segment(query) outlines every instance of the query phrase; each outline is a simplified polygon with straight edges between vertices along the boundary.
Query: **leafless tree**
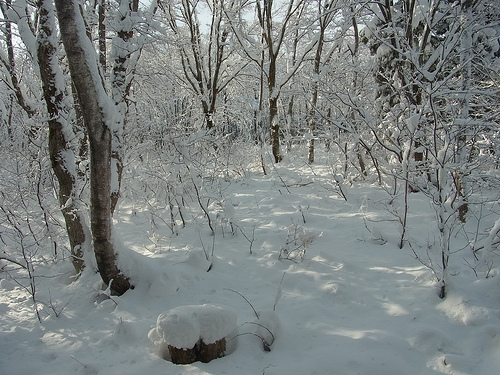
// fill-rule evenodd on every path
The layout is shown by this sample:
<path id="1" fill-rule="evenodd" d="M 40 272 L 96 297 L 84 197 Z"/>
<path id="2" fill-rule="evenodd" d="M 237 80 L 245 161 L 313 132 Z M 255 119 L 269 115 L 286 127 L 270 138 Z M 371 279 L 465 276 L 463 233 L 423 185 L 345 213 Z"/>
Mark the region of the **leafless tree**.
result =
<path id="1" fill-rule="evenodd" d="M 48 114 L 49 136 L 49 152 L 53 170 L 57 178 L 59 187 L 58 197 L 66 225 L 74 268 L 79 273 L 84 267 L 84 248 L 86 241 L 87 228 L 81 211 L 78 206 L 79 199 L 78 194 L 78 177 L 74 163 L 75 157 L 71 138 L 75 138 L 72 126 L 71 109 L 64 81 L 64 75 L 58 61 L 58 36 L 55 28 L 56 24 L 55 8 L 51 0 L 39 0 L 37 4 L 39 15 L 39 29 L 37 38 L 38 44 L 37 53 L 44 96 Z"/>
<path id="2" fill-rule="evenodd" d="M 201 105 L 204 118 L 204 125 L 208 131 L 215 127 L 214 117 L 217 109 L 219 95 L 247 64 L 239 61 L 233 53 L 230 43 L 231 38 L 229 25 L 224 13 L 223 0 L 196 1 L 190 0 L 175 1 L 161 2 L 160 6 L 164 11 L 168 28 L 173 32 L 173 41 L 179 53 L 182 67 L 182 75 L 187 84 L 188 88 L 194 92 Z M 209 21 L 200 20 L 200 16 L 206 17 Z M 207 23 L 206 31 L 203 23 Z M 226 4 L 225 7 L 231 6 Z"/>
<path id="3" fill-rule="evenodd" d="M 111 150 L 112 130 L 114 126 L 114 104 L 104 89 L 102 77 L 100 76 L 96 52 L 87 36 L 83 19 L 78 3 L 74 0 L 55 0 L 60 30 L 70 69 L 71 75 L 77 92 L 89 138 L 90 150 L 90 172 L 91 226 L 94 250 L 98 268 L 104 282 L 111 285 L 111 289 L 118 294 L 124 294 L 131 286 L 128 278 L 120 272 L 116 262 L 117 256 L 111 238 L 112 227 L 111 212 Z"/>
<path id="4" fill-rule="evenodd" d="M 310 4 L 303 0 L 288 0 L 282 3 L 276 3 L 272 0 L 258 0 L 254 2 L 259 30 L 259 39 L 255 38 L 240 27 L 235 19 L 231 21 L 233 30 L 248 59 L 258 66 L 262 73 L 267 86 L 268 104 L 268 117 L 273 157 L 275 162 L 279 163 L 283 157 L 280 147 L 280 124 L 278 116 L 278 103 L 282 89 L 290 80 L 302 65 L 317 43 L 317 38 L 312 37 L 305 43 L 306 37 L 310 35 L 310 30 L 306 26 L 295 36 L 295 32 L 300 24 L 300 15 L 304 13 L 304 8 Z M 300 50 L 293 66 L 282 75 L 279 65 L 283 56 L 283 50 L 289 36 L 302 41 Z M 248 2 L 243 2 L 242 6 L 246 6 Z"/>
<path id="5" fill-rule="evenodd" d="M 309 112 L 308 129 L 310 134 L 309 138 L 308 155 L 308 163 L 314 163 L 315 146 L 316 114 L 319 93 L 318 89 L 322 64 L 323 54 L 325 46 L 325 38 L 327 29 L 333 20 L 338 10 L 336 1 L 326 1 L 324 2 L 320 0 L 318 4 L 317 16 L 318 20 L 318 32 L 316 49 L 313 61 L 313 72 L 312 89 Z"/>

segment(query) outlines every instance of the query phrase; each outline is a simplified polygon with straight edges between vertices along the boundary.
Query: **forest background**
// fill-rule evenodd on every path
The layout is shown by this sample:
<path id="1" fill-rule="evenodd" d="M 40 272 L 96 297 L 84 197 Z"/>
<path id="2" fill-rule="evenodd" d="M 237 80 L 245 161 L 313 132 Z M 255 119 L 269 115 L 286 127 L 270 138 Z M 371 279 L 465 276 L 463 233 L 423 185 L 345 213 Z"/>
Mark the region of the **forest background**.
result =
<path id="1" fill-rule="evenodd" d="M 312 0 L 201 1 L 181 0 L 142 2 L 137 0 L 103 1 L 1 0 L 0 4 L 2 33 L 0 57 L 0 117 L 1 165 L 0 230 L 2 279 L 13 279 L 29 296 L 38 321 L 60 312 L 40 295 L 40 283 L 48 269 L 70 262 L 75 280 L 86 273 L 99 274 L 105 291 L 118 296 L 139 285 L 128 266 L 120 263 L 120 244 L 112 230 L 130 204 L 147 209 L 151 224 L 148 236 L 154 244 L 165 230 L 174 237 L 190 226 L 206 228 L 213 237 L 228 230 L 243 237 L 252 253 L 256 230 L 232 222 L 234 207 L 222 186 L 259 176 L 271 176 L 283 185 L 281 191 L 290 193 L 286 176 L 297 164 L 313 173 L 320 167 L 331 191 L 347 202 L 350 190 L 369 186 L 385 195 L 386 222 L 396 229 L 394 244 L 408 251 L 432 276 L 442 300 L 455 273 L 450 259 L 462 259 L 473 278 L 488 278 L 498 273 L 499 227 L 500 5 L 493 1 L 467 0 L 336 1 Z M 419 241 L 408 231 L 412 195 L 417 196 L 433 210 L 433 240 Z M 310 239 L 294 222 L 278 255 L 303 262 L 307 245 L 288 250 L 288 240 Z M 365 222 L 367 231 L 382 244 L 386 239 Z"/>

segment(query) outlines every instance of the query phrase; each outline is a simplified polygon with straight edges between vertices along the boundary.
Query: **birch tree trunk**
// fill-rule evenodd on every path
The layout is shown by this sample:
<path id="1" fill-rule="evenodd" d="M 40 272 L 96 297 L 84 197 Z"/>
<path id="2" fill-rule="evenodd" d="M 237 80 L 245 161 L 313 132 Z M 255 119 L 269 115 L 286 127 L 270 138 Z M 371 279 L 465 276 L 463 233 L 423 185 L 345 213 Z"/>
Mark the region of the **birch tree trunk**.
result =
<path id="1" fill-rule="evenodd" d="M 76 0 L 55 0 L 61 35 L 68 59 L 71 76 L 75 85 L 88 134 L 90 147 L 90 174 L 91 226 L 94 250 L 98 268 L 104 282 L 111 285 L 111 290 L 120 295 L 127 291 L 131 286 L 129 281 L 120 271 L 116 263 L 117 256 L 111 241 L 112 222 L 111 217 L 111 131 L 115 110 L 112 102 L 105 92 L 99 72 L 96 53 L 90 41 L 86 36 L 84 21 Z"/>
<path id="2" fill-rule="evenodd" d="M 37 38 L 37 53 L 44 96 L 49 117 L 48 123 L 49 127 L 49 151 L 52 167 L 58 182 L 59 188 L 58 197 L 65 223 L 70 245 L 73 265 L 77 273 L 81 272 L 85 266 L 83 257 L 84 253 L 84 246 L 88 230 L 77 206 L 77 178 L 75 166 L 69 165 L 74 159 L 74 152 L 68 138 L 74 136 L 70 122 L 70 109 L 67 104 L 62 70 L 59 65 L 57 53 L 58 49 L 58 41 L 55 28 L 56 23 L 55 10 L 51 0 L 39 0 L 37 5 L 39 10 L 39 30 Z"/>

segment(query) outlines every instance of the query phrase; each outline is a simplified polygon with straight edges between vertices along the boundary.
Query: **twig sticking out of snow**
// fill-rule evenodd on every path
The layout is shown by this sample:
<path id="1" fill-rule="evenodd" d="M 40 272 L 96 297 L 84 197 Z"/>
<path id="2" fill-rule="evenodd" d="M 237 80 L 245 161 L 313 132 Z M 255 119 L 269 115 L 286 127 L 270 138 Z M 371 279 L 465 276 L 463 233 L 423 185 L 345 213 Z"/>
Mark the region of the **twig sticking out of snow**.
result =
<path id="1" fill-rule="evenodd" d="M 263 367 L 262 374 L 263 375 L 265 375 L 265 373 L 267 369 L 273 367 L 277 367 L 274 365 L 270 364 L 264 368 Z"/>
<path id="2" fill-rule="evenodd" d="M 277 334 L 280 328 L 280 321 L 277 315 L 274 311 L 264 310 L 259 313 L 260 318 L 253 322 L 247 322 L 244 324 L 252 324 L 256 326 L 255 332 L 248 332 L 242 334 L 248 334 L 253 335 L 259 338 L 262 342 L 263 350 L 267 352 L 271 351 L 273 345 L 276 339 Z"/>
<path id="3" fill-rule="evenodd" d="M 85 368 L 89 368 L 87 366 L 77 359 L 72 355 L 70 355 L 70 359 L 71 358 L 77 362 Z"/>
<path id="4" fill-rule="evenodd" d="M 257 319 L 259 319 L 259 315 L 254 307 L 249 301 L 246 297 L 239 292 L 232 289 L 226 288 L 223 289 L 226 290 L 227 290 L 235 293 L 239 295 L 249 304 L 253 311 Z"/>
<path id="5" fill-rule="evenodd" d="M 234 337 L 247 334 L 253 335 L 261 339 L 264 351 L 269 352 L 276 338 L 276 332 L 280 325 L 278 317 L 275 312 L 276 305 L 281 295 L 281 284 L 286 273 L 284 273 L 281 279 L 280 284 L 272 311 L 268 310 L 262 311 L 259 314 L 257 311 L 247 298 L 239 292 L 225 287 L 224 289 L 235 293 L 241 296 L 251 307 L 257 319 L 255 322 L 247 322 L 244 324 L 253 324 L 257 326 L 256 332 L 249 332 L 240 334 Z"/>
<path id="6" fill-rule="evenodd" d="M 253 244 L 255 240 L 255 230 L 256 226 L 254 225 L 252 230 L 252 234 L 251 238 L 249 237 L 241 227 L 236 224 L 232 223 L 237 227 L 235 228 L 239 229 L 242 234 L 249 243 L 249 253 L 252 254 L 253 254 L 252 249 Z"/>
<path id="7" fill-rule="evenodd" d="M 276 307 L 278 302 L 281 297 L 282 291 L 281 286 L 283 282 L 283 280 L 286 274 L 286 272 L 284 272 L 280 281 L 277 292 L 275 297 L 275 301 L 273 307 L 273 311 L 276 311 Z"/>
<path id="8" fill-rule="evenodd" d="M 248 324 L 253 324 L 263 329 L 269 333 L 272 340 L 267 339 L 262 335 L 258 333 L 253 333 L 254 335 L 258 337 L 262 340 L 263 346 L 264 351 L 268 352 L 271 351 L 271 348 L 275 340 L 275 336 L 274 334 L 269 328 L 262 324 L 255 322 L 248 322 Z"/>

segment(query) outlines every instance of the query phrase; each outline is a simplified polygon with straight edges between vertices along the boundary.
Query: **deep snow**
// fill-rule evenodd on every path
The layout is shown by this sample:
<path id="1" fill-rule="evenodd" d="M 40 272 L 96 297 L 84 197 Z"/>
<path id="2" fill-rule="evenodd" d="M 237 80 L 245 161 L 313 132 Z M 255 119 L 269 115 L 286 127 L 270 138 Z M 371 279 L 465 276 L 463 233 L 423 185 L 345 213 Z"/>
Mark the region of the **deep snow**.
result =
<path id="1" fill-rule="evenodd" d="M 151 330 L 148 336 L 154 344 L 161 347 L 165 344 L 169 344 L 176 348 L 191 349 L 197 344 L 200 339 L 206 344 L 212 344 L 221 339 L 226 337 L 233 339 L 236 333 L 237 325 L 237 313 L 232 309 L 225 306 L 206 304 L 200 305 L 190 305 L 180 306 L 160 314 L 157 320 L 156 327 Z"/>
<path id="2" fill-rule="evenodd" d="M 119 374 L 186 375 L 227 374 L 237 375 L 320 374 L 406 375 L 447 374 L 496 375 L 500 366 L 500 286 L 496 267 L 486 279 L 481 272 L 477 278 L 463 260 L 467 250 L 452 255 L 452 278 L 446 300 L 439 299 L 432 272 L 415 259 L 409 246 L 398 249 L 399 224 L 390 220 L 388 195 L 378 187 L 365 184 L 343 187 L 348 201 L 340 197 L 326 167 L 295 167 L 283 164 L 266 176 L 253 173 L 224 187 L 224 201 L 219 212 L 215 237 L 211 235 L 205 219 L 198 217 L 175 236 L 160 222 L 154 223 L 146 206 L 124 199 L 115 223 L 115 237 L 121 240 L 120 265 L 133 278 L 136 288 L 119 297 L 102 294 L 99 276 L 88 271 L 75 282 L 70 276 L 71 265 L 63 261 L 49 268 L 38 265 L 38 299 L 51 303 L 42 307 L 42 324 L 36 320 L 29 295 L 4 272 L 0 272 L 0 375 L 41 374 L 53 375 L 86 374 L 113 375 Z M 175 365 L 160 358 L 148 336 L 161 313 L 182 306 L 204 304 L 226 305 L 237 312 L 238 332 L 233 353 L 207 364 Z M 417 251 L 426 254 L 426 246 L 436 240 L 435 215 L 423 194 L 410 194 L 409 239 Z M 308 242 L 299 258 L 286 259 L 282 250 L 291 232 L 297 229 Z M 259 312 L 276 337 L 269 352 L 258 336 L 267 333 L 255 320 Z"/>

